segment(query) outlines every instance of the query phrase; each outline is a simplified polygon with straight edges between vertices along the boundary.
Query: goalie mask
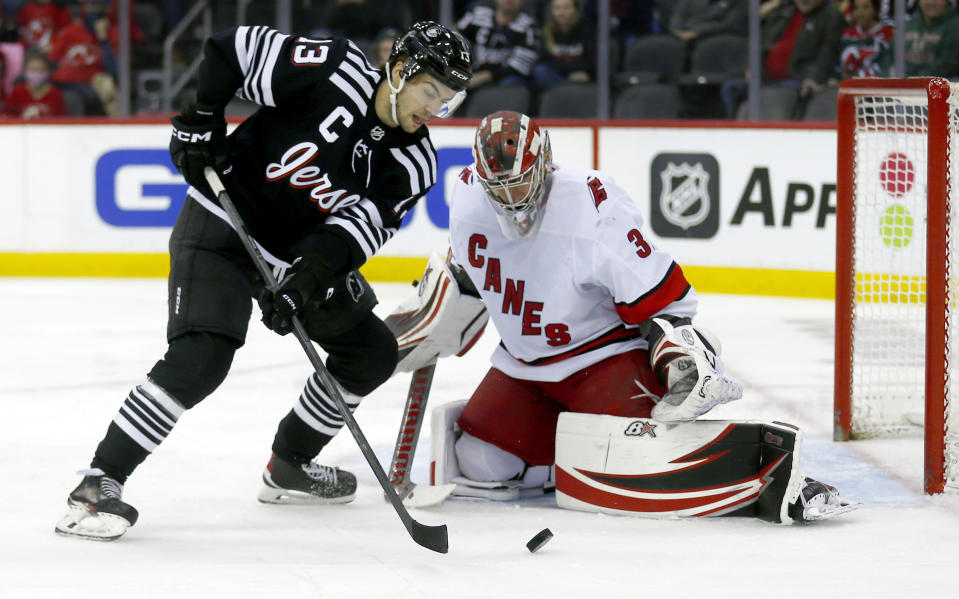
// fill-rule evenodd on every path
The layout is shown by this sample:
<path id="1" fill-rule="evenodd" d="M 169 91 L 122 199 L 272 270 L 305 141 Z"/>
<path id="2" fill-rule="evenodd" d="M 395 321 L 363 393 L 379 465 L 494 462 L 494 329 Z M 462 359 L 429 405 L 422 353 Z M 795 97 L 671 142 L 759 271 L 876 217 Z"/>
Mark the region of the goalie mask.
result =
<path id="1" fill-rule="evenodd" d="M 526 115 L 508 111 L 499 111 L 485 117 L 478 128 L 473 149 L 477 177 L 484 188 L 497 217 L 501 230 L 508 239 L 516 239 L 530 236 L 538 227 L 547 198 L 551 168 L 551 150 L 548 134 Z"/>
<path id="2" fill-rule="evenodd" d="M 456 92 L 453 98 L 445 102 L 436 110 L 435 115 L 441 118 L 447 118 L 461 105 L 466 95 L 466 88 L 471 78 L 471 61 L 469 47 L 462 35 L 433 21 L 421 21 L 416 23 L 405 33 L 395 40 L 386 65 L 387 81 L 391 91 L 390 98 L 393 118 L 396 122 L 396 96 L 403 88 L 407 80 L 421 72 L 428 73 L 444 85 Z M 399 60 L 403 60 L 402 75 L 399 85 L 394 87 L 389 74 L 392 67 Z"/>

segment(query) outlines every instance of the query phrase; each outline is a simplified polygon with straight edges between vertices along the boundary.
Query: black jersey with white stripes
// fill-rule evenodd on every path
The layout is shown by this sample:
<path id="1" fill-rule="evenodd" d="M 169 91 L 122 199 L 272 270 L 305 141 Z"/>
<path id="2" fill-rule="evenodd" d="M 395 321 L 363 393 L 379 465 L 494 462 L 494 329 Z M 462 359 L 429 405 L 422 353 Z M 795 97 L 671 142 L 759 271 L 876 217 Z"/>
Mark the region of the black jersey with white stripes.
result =
<path id="1" fill-rule="evenodd" d="M 214 35 L 206 43 L 198 80 L 197 100 L 202 104 L 225 106 L 234 94 L 262 105 L 229 136 L 232 169 L 223 180 L 253 236 L 272 253 L 285 259 L 309 253 L 310 240 L 330 233 L 347 240 L 350 247 L 349 268 L 356 268 L 376 252 L 397 231 L 401 218 L 436 181 L 436 153 L 425 126 L 411 134 L 387 126 L 375 113 L 374 98 L 384 73 L 373 68 L 359 49 L 347 39 L 312 39 L 285 35 L 267 27 L 240 27 Z"/>

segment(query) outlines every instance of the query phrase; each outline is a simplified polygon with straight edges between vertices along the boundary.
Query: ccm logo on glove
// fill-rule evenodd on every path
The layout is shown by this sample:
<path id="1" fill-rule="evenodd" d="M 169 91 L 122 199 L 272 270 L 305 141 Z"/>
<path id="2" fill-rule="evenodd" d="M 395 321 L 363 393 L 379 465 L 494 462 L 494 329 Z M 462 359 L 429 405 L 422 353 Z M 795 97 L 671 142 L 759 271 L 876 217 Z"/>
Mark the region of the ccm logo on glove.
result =
<path id="1" fill-rule="evenodd" d="M 172 135 L 177 139 L 184 142 L 189 143 L 212 142 L 212 131 L 208 131 L 204 133 L 191 133 L 178 130 L 174 127 Z"/>

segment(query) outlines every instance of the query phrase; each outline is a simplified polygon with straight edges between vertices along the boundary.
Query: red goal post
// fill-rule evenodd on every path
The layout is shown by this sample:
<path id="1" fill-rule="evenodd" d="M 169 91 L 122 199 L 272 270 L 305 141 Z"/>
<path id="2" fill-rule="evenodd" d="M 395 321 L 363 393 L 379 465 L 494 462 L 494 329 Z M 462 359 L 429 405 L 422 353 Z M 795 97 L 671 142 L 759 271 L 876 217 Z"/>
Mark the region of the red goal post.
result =
<path id="1" fill-rule="evenodd" d="M 959 415 L 950 423 L 952 410 L 959 412 L 959 400 L 952 402 L 957 392 L 959 359 L 952 360 L 952 344 L 959 343 L 959 332 L 954 331 L 957 271 L 952 266 L 959 253 L 952 242 L 959 219 L 952 216 L 959 203 L 958 169 L 952 169 L 952 147 L 958 139 L 959 86 L 939 78 L 855 79 L 842 82 L 839 93 L 838 137 L 834 427 L 834 440 L 909 434 L 922 428 L 924 441 L 924 486 L 926 493 L 940 493 L 946 488 L 959 489 Z"/>

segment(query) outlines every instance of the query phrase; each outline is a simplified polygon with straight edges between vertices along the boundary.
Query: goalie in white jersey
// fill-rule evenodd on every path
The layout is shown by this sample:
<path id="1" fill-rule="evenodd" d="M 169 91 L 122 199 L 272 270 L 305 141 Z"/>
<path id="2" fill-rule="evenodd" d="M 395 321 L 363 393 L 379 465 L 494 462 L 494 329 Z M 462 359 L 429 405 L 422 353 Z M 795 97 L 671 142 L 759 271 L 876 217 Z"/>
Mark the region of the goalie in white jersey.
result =
<path id="1" fill-rule="evenodd" d="M 635 203 L 608 173 L 553 163 L 548 134 L 526 115 L 502 110 L 483 118 L 475 137 L 473 166 L 463 170 L 452 192 L 448 264 L 431 262 L 423 281 L 437 281 L 429 272 L 440 269 L 462 294 L 480 296 L 501 339 L 491 359 L 492 367 L 468 401 L 439 407 L 433 414 L 433 484 L 455 482 L 460 495 L 513 498 L 521 488 L 542 488 L 555 464 L 559 491 L 561 470 L 557 452 L 557 424 L 563 412 L 624 417 L 627 424 L 626 436 L 656 438 L 656 422 L 692 421 L 718 405 L 741 398 L 742 386 L 725 375 L 717 340 L 691 323 L 697 308 L 697 294 L 671 256 L 644 238 L 643 221 Z M 719 480 L 668 480 L 669 491 L 709 488 L 733 489 L 720 500 L 707 496 L 692 509 L 661 508 L 662 488 L 643 495 L 643 482 L 624 494 L 588 479 L 567 481 L 589 499 L 604 493 L 615 500 L 590 502 L 617 512 L 629 501 L 638 506 L 631 511 L 692 515 L 766 515 L 770 520 L 813 519 L 847 507 L 832 487 L 802 477 L 795 469 L 801 437 L 795 427 L 752 423 L 723 423 L 715 440 L 737 444 L 733 454 L 756 457 L 743 476 L 731 472 L 752 458 L 720 466 L 718 462 L 704 476 Z M 780 479 L 771 508 L 756 508 L 772 479 Z M 712 444 L 694 424 L 695 452 Z M 418 365 L 403 362 L 404 337 L 400 335 L 401 369 L 411 370 Z M 680 434 L 674 425 L 658 432 L 659 438 Z M 453 336 L 468 342 L 475 331 L 465 329 Z M 723 487 L 734 475 L 739 487 Z M 405 310 L 397 318 L 415 321 Z M 817 504 L 803 515 L 807 501 Z M 776 447 L 760 448 L 770 438 Z"/>
<path id="2" fill-rule="evenodd" d="M 485 117 L 476 134 L 473 167 L 464 170 L 453 191 L 450 225 L 451 256 L 463 268 L 483 299 L 502 342 L 492 357 L 492 367 L 460 417 L 460 427 L 475 438 L 494 443 L 530 464 L 551 464 L 557 414 L 568 411 L 670 420 L 693 419 L 719 404 L 741 398 L 741 386 L 722 375 L 722 367 L 711 344 L 690 323 L 697 309 L 696 293 L 673 258 L 647 241 L 642 232 L 642 218 L 634 202 L 608 173 L 553 164 L 548 134 L 526 115 L 503 111 Z M 653 369 L 648 348 L 658 342 L 661 356 Z M 669 351 L 681 345 L 689 347 L 683 351 Z M 694 385 L 704 393 L 690 394 Z"/>

